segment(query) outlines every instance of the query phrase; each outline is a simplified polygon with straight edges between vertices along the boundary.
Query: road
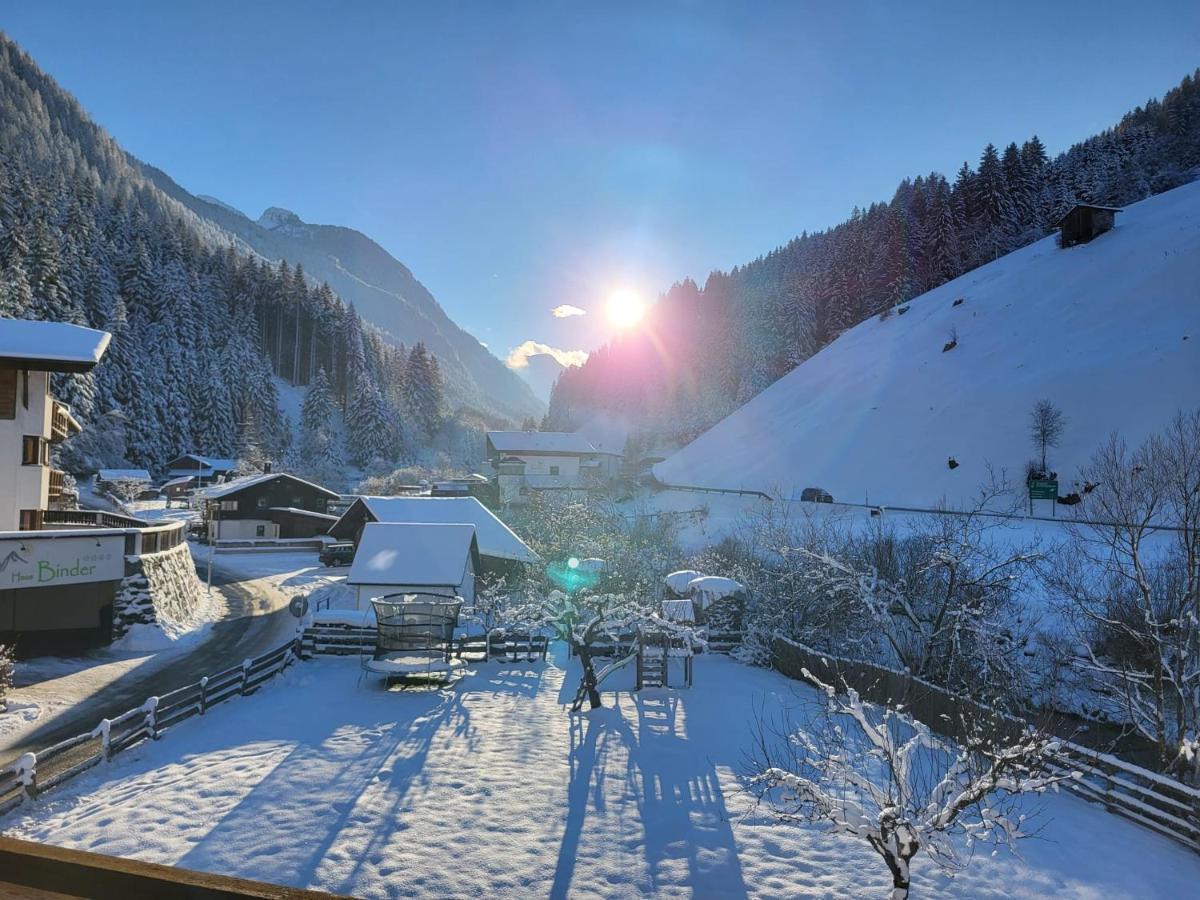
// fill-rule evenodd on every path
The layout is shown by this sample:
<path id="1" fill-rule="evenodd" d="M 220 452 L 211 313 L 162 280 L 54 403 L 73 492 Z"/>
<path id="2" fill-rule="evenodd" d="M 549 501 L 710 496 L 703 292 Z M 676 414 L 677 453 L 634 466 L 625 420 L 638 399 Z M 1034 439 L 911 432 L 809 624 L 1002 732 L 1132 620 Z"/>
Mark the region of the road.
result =
<path id="1" fill-rule="evenodd" d="M 226 616 L 212 625 L 206 637 L 192 648 L 158 658 L 147 656 L 143 662 L 123 668 L 119 675 L 93 691 L 94 671 L 104 669 L 104 664 L 22 687 L 21 698 L 36 701 L 41 697 L 83 693 L 83 697 L 0 749 L 0 766 L 8 764 L 23 753 L 47 747 L 65 738 L 91 730 L 102 718 L 113 717 L 143 703 L 147 697 L 167 693 L 277 647 L 295 633 L 296 621 L 286 607 L 291 595 L 263 579 L 251 579 L 214 568 L 212 585 L 221 591 L 227 606 Z"/>

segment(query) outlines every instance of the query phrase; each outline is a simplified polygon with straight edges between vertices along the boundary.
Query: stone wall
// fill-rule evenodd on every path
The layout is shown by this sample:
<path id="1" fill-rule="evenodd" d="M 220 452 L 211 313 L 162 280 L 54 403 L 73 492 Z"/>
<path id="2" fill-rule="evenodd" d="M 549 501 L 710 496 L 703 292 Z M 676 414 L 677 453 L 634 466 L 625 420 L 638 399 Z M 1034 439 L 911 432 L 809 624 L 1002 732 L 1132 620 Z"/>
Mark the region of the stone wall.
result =
<path id="1" fill-rule="evenodd" d="M 119 586 L 114 604 L 113 623 L 113 640 L 122 638 L 132 624 L 156 624 L 175 631 L 184 628 L 196 618 L 207 597 L 206 589 L 197 575 L 189 547 L 186 542 L 165 551 L 128 558 L 127 573 Z"/>

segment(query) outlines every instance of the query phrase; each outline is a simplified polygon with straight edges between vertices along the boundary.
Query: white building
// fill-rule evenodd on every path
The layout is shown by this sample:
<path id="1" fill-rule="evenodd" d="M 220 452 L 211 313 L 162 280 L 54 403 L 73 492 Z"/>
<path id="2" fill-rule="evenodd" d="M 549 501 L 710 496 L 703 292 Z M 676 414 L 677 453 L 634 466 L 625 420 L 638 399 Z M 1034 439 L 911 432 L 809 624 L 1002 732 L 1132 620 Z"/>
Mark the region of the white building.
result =
<path id="1" fill-rule="evenodd" d="M 497 475 L 502 506 L 515 501 L 529 490 L 584 487 L 609 481 L 617 476 L 621 461 L 621 454 L 600 449 L 585 437 L 577 433 L 495 431 L 486 433 L 486 455 Z"/>
<path id="2" fill-rule="evenodd" d="M 0 319 L 0 530 L 37 529 L 42 525 L 44 511 L 62 496 L 63 473 L 50 468 L 50 444 L 64 440 L 80 428 L 67 407 L 50 395 L 50 374 L 89 372 L 100 360 L 110 341 L 109 333 L 65 323 L 6 319 Z"/>
<path id="3" fill-rule="evenodd" d="M 372 522 L 365 525 L 346 584 L 355 590 L 357 609 L 369 609 L 371 599 L 397 594 L 420 593 L 449 597 L 461 597 L 468 606 L 474 602 L 475 576 L 480 564 L 474 526 L 466 524 L 391 523 Z"/>

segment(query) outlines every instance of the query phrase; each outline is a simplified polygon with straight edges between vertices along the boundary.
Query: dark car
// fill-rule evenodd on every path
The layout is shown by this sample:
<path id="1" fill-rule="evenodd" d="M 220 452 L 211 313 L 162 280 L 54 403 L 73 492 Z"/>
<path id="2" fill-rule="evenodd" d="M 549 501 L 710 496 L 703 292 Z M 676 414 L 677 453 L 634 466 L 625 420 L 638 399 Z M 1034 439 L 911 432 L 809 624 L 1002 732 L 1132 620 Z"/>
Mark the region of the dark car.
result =
<path id="1" fill-rule="evenodd" d="M 823 489 L 815 487 L 808 487 L 803 489 L 800 500 L 810 502 L 833 503 L 832 495 Z"/>
<path id="2" fill-rule="evenodd" d="M 319 561 L 326 566 L 346 566 L 352 563 L 355 552 L 355 544 L 348 542 L 325 544 L 319 554 Z"/>

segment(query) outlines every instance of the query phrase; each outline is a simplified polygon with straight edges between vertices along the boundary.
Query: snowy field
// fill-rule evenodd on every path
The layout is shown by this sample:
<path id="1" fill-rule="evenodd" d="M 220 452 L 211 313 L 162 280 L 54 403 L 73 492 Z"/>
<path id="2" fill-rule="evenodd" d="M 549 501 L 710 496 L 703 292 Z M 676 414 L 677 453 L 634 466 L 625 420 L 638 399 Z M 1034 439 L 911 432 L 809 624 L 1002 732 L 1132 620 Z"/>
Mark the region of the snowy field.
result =
<path id="1" fill-rule="evenodd" d="M 856 841 L 818 828 L 777 825 L 752 808 L 738 781 L 754 703 L 797 705 L 801 686 L 773 672 L 745 667 L 725 657 L 700 657 L 692 690 L 606 693 L 608 708 L 577 717 L 564 712 L 578 674 L 562 662 L 479 665 L 452 690 L 384 692 L 376 679 L 361 680 L 357 660 L 332 658 L 298 664 L 255 696 L 231 702 L 127 754 L 0 821 L 6 834 L 66 846 L 368 897 L 584 897 L 693 896 L 721 898 L 885 896 L 891 884 L 879 859 Z M 976 859 L 970 870 L 951 881 L 927 863 L 915 866 L 914 892 L 923 897 L 1180 897 L 1193 895 L 1200 871 L 1197 855 L 1071 796 L 1054 795 L 1029 801 L 1040 811 L 1041 837 L 1022 843 L 1020 860 L 1007 854 Z"/>

